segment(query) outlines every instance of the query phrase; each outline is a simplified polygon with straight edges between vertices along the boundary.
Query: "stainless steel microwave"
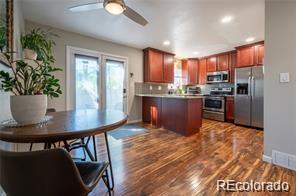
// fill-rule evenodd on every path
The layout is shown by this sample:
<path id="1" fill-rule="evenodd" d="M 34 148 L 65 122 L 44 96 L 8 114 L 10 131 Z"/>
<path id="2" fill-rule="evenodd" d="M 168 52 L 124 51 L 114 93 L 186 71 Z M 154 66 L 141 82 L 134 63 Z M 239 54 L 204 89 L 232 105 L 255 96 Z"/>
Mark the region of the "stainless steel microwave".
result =
<path id="1" fill-rule="evenodd" d="M 215 83 L 225 83 L 229 82 L 229 72 L 227 71 L 222 71 L 218 72 L 213 72 L 207 73 L 207 82 L 208 84 Z"/>

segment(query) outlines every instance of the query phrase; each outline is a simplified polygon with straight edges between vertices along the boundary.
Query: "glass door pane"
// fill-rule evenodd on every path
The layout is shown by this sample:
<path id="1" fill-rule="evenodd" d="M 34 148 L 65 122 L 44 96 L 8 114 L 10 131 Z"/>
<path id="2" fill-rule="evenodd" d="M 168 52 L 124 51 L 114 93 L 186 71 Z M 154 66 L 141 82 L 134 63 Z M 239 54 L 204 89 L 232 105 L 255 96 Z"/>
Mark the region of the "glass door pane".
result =
<path id="1" fill-rule="evenodd" d="M 124 89 L 124 62 L 106 59 L 106 109 L 111 110 L 117 110 L 124 111 L 124 100 L 125 96 Z"/>
<path id="2" fill-rule="evenodd" d="M 76 109 L 99 109 L 100 107 L 99 88 L 100 71 L 99 66 L 99 59 L 95 57 L 91 57 L 82 55 L 75 55 L 75 69 L 76 75 L 75 73 L 76 78 L 75 82 L 76 84 L 76 88 L 75 105 Z"/>

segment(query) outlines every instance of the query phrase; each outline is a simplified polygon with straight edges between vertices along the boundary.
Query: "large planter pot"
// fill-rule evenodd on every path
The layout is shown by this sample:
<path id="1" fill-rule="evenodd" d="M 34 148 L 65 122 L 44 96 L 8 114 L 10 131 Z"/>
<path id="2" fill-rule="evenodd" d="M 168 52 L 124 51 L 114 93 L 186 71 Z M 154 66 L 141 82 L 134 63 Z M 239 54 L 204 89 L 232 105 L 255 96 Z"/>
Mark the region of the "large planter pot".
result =
<path id="1" fill-rule="evenodd" d="M 11 112 L 14 119 L 17 123 L 24 125 L 36 124 L 41 122 L 44 118 L 46 113 L 47 105 L 47 96 L 45 95 L 24 95 L 20 96 L 11 96 L 10 102 Z"/>
<path id="2" fill-rule="evenodd" d="M 37 60 L 37 54 L 34 50 L 28 49 L 27 48 L 23 50 L 23 55 L 25 59 L 33 60 Z"/>

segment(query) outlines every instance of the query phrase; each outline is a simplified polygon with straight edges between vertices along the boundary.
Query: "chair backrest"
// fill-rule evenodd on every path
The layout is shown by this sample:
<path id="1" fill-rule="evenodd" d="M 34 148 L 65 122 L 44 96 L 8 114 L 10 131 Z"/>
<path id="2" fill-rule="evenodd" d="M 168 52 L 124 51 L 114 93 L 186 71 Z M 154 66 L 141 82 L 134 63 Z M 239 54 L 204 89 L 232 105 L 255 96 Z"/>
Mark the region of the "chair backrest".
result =
<path id="1" fill-rule="evenodd" d="M 42 195 L 46 196 L 67 195 L 86 195 L 89 190 L 84 184 L 77 168 L 73 162 L 69 154 L 64 149 L 50 149 L 48 150 L 29 152 L 11 152 L 0 150 L 0 182 L 3 189 L 7 195 Z"/>

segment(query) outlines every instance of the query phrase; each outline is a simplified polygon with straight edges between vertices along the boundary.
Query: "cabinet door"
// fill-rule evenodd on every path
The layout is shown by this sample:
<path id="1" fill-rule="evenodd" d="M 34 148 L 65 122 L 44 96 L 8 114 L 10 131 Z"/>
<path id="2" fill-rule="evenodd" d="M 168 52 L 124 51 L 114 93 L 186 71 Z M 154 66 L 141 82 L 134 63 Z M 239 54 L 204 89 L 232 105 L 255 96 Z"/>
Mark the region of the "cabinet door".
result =
<path id="1" fill-rule="evenodd" d="M 223 55 L 219 55 L 218 58 L 218 63 L 217 70 L 220 71 L 228 71 L 229 69 L 229 54 L 221 54 Z"/>
<path id="2" fill-rule="evenodd" d="M 257 45 L 256 48 L 256 64 L 259 65 L 263 65 L 264 55 L 264 45 Z"/>
<path id="3" fill-rule="evenodd" d="M 159 52 L 152 50 L 148 50 L 147 52 L 147 56 L 145 59 L 145 82 L 163 82 L 163 54 Z"/>
<path id="4" fill-rule="evenodd" d="M 235 69 L 237 61 L 236 56 L 237 58 L 237 56 L 236 52 L 232 52 L 229 56 L 230 68 L 230 83 L 234 83 L 235 81 Z"/>
<path id="5" fill-rule="evenodd" d="M 151 124 L 157 127 L 160 127 L 161 125 L 161 116 L 162 102 L 161 98 L 157 97 L 143 97 L 143 105 L 142 114 L 143 122 Z"/>
<path id="6" fill-rule="evenodd" d="M 217 57 L 215 56 L 213 57 L 211 57 L 207 58 L 207 72 L 215 72 L 217 69 Z"/>
<path id="7" fill-rule="evenodd" d="M 164 54 L 163 57 L 163 82 L 168 83 L 174 83 L 174 56 L 169 54 Z"/>
<path id="8" fill-rule="evenodd" d="M 234 119 L 234 97 L 229 97 L 231 96 L 227 97 L 226 98 L 226 119 L 230 121 L 233 121 Z"/>
<path id="9" fill-rule="evenodd" d="M 255 47 L 253 46 L 250 46 L 246 47 L 237 49 L 237 67 L 243 67 L 254 66 L 255 64 Z"/>
<path id="10" fill-rule="evenodd" d="M 207 70 L 207 66 L 206 59 L 201 59 L 199 62 L 199 75 L 198 73 L 199 77 L 198 75 L 199 83 L 201 85 L 206 84 L 206 78 Z"/>
<path id="11" fill-rule="evenodd" d="M 188 60 L 186 59 L 184 59 L 181 61 L 182 65 L 182 81 L 183 85 L 187 85 L 188 83 Z"/>
<path id="12" fill-rule="evenodd" d="M 191 85 L 197 84 L 198 80 L 197 76 L 198 70 L 198 61 L 196 60 L 191 59 L 189 60 L 188 61 L 188 84 L 193 84 Z"/>

